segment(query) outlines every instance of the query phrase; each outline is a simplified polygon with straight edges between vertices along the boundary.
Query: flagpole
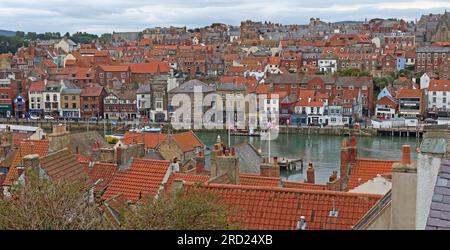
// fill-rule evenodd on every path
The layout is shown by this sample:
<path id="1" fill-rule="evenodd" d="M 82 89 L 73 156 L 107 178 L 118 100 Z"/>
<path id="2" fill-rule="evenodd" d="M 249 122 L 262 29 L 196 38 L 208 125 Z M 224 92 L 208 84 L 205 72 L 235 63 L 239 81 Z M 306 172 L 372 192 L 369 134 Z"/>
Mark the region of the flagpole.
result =
<path id="1" fill-rule="evenodd" d="M 269 132 L 268 130 L 269 134 L 269 145 L 268 143 L 269 147 L 269 154 L 268 152 L 269 159 L 269 163 L 271 163 L 271 127 L 269 127 Z"/>
<path id="2" fill-rule="evenodd" d="M 231 148 L 231 124 L 228 128 L 228 147 Z"/>

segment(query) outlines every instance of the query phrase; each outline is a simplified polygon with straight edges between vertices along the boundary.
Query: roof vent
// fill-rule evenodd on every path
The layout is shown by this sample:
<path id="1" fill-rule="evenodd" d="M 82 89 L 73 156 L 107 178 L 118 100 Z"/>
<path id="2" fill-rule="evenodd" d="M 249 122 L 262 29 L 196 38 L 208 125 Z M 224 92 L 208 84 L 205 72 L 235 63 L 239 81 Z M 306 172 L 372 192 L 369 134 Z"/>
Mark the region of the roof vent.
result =
<path id="1" fill-rule="evenodd" d="M 301 216 L 298 222 L 297 221 L 296 230 L 306 230 L 307 225 L 306 221 L 305 216 Z"/>
<path id="2" fill-rule="evenodd" d="M 333 208 L 330 212 L 329 210 L 329 217 L 332 217 L 337 218 L 339 214 L 340 213 L 336 210 L 335 206 L 335 202 L 333 199 L 332 204 Z"/>

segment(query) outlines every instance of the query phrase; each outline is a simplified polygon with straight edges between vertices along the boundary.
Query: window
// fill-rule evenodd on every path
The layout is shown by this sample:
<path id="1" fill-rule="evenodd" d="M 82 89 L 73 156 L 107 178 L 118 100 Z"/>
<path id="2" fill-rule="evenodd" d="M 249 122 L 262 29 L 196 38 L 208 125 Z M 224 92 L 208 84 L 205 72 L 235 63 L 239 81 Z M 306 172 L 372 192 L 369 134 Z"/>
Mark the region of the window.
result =
<path id="1" fill-rule="evenodd" d="M 433 96 L 436 96 L 436 91 L 433 91 Z"/>
<path id="2" fill-rule="evenodd" d="M 104 77 L 104 73 L 99 73 L 99 77 L 102 78 Z"/>
<path id="3" fill-rule="evenodd" d="M 78 108 L 76 106 L 76 103 L 72 103 L 72 108 L 74 109 Z"/>
<path id="4" fill-rule="evenodd" d="M 436 103 L 436 97 L 433 97 L 433 103 Z"/>
<path id="5" fill-rule="evenodd" d="M 54 102 L 58 101 L 58 99 L 56 94 L 54 94 L 53 97 L 53 101 L 56 101 Z"/>
<path id="6" fill-rule="evenodd" d="M 68 99 L 68 96 L 64 96 L 64 100 L 68 101 L 69 97 Z"/>
<path id="7" fill-rule="evenodd" d="M 74 94 L 72 97 L 73 102 L 74 101 L 76 100 L 76 96 Z"/>
<path id="8" fill-rule="evenodd" d="M 48 93 L 46 96 L 46 101 L 50 101 L 50 95 Z"/>

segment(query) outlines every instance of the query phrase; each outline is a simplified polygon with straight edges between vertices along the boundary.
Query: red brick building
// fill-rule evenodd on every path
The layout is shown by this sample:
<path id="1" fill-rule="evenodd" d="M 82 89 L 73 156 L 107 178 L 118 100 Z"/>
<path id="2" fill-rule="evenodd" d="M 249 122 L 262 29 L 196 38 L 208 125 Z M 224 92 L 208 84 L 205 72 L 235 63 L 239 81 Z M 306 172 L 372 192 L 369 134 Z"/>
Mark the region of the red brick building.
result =
<path id="1" fill-rule="evenodd" d="M 80 95 L 80 104 L 81 116 L 82 118 L 99 117 L 103 117 L 103 99 L 107 94 L 103 86 L 99 86 L 91 85 L 82 89 Z"/>

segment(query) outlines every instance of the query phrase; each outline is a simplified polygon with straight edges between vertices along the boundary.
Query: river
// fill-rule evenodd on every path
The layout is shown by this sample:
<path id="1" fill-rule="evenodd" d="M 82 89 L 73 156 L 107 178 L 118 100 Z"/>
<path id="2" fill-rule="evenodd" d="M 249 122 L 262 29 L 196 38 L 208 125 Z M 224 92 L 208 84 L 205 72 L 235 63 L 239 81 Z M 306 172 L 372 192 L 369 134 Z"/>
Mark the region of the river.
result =
<path id="1" fill-rule="evenodd" d="M 315 168 L 316 182 L 322 184 L 327 182 L 329 177 L 333 170 L 339 172 L 340 156 L 340 146 L 344 137 L 340 136 L 318 135 L 290 134 L 280 134 L 276 140 L 272 140 L 270 144 L 272 156 L 284 157 L 293 159 L 298 158 L 303 158 L 305 163 L 304 174 L 300 170 L 288 172 L 284 170 L 281 174 L 283 179 L 302 181 L 306 178 L 306 167 L 308 162 L 312 162 Z M 411 144 L 413 160 L 416 158 L 416 148 L 418 144 L 418 139 L 414 137 L 398 137 L 380 136 L 378 137 L 357 137 L 358 157 L 382 159 L 390 159 L 397 160 L 401 159 L 402 144 Z M 269 146 L 267 141 L 261 142 L 258 137 L 231 136 L 231 144 L 234 145 L 247 141 L 253 144 L 256 148 L 260 148 L 263 154 L 267 155 Z M 212 147 L 216 140 L 219 134 L 223 142 L 228 143 L 228 138 L 227 133 L 198 132 L 197 135 L 206 145 Z"/>

